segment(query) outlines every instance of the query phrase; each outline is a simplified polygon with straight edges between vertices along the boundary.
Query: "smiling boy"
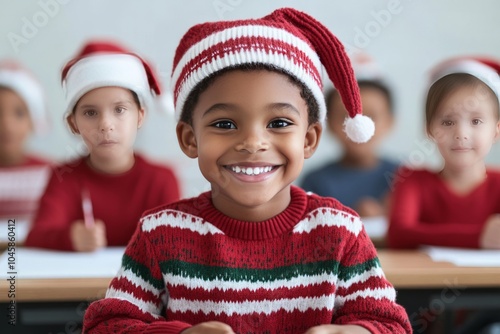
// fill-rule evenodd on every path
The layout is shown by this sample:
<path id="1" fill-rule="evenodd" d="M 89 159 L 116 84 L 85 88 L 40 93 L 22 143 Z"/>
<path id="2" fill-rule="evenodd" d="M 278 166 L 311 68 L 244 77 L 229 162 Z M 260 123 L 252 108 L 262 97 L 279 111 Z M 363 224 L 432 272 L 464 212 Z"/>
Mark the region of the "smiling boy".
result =
<path id="1" fill-rule="evenodd" d="M 262 19 L 208 23 L 192 27 L 180 42 L 174 61 L 173 79 L 179 145 L 187 156 L 198 159 L 200 170 L 211 185 L 210 192 L 147 212 L 125 252 L 119 273 L 111 283 L 105 298 L 92 304 L 86 312 L 84 328 L 89 333 L 277 333 L 404 333 L 410 331 L 405 310 L 395 303 L 395 291 L 384 276 L 372 245 L 357 214 L 332 198 L 320 198 L 291 185 L 301 172 L 304 161 L 317 149 L 326 110 L 321 92 L 320 59 L 344 97 L 350 111 L 347 134 L 358 141 L 368 140 L 373 132 L 373 124 L 361 115 L 358 90 L 346 55 L 341 44 L 327 29 L 307 14 L 291 9 L 280 9 Z"/>

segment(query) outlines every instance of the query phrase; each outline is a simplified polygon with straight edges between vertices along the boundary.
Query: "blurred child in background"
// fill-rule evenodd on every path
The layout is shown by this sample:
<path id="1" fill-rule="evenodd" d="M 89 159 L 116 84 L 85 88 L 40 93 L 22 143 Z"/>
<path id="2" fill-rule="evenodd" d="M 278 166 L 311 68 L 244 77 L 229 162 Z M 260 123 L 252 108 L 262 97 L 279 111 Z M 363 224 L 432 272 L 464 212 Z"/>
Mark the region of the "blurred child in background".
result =
<path id="1" fill-rule="evenodd" d="M 143 211 L 179 199 L 179 190 L 176 177 L 170 168 L 150 163 L 132 149 L 138 130 L 143 123 L 146 112 L 152 110 L 154 94 L 160 94 L 159 86 L 149 65 L 138 56 L 112 42 L 92 41 L 85 45 L 79 54 L 63 68 L 62 78 L 67 97 L 66 120 L 72 132 L 81 136 L 90 154 L 55 168 L 41 202 L 39 211 L 26 241 L 26 246 L 81 251 L 91 251 L 106 246 L 123 246 L 127 244 Z"/>
<path id="2" fill-rule="evenodd" d="M 50 169 L 48 161 L 27 152 L 26 145 L 27 141 L 32 134 L 40 135 L 46 133 L 48 129 L 48 118 L 44 94 L 41 86 L 32 73 L 15 61 L 5 60 L 0 63 L 0 220 L 16 219 L 17 223 L 24 222 L 30 223 L 37 209 L 40 197 L 43 193 L 50 173 Z"/>
<path id="3" fill-rule="evenodd" d="M 337 90 L 333 88 L 326 93 L 327 113 L 327 125 L 332 134 L 338 139 L 342 147 L 342 154 L 339 160 L 333 161 L 317 169 L 310 171 L 303 179 L 301 185 L 306 191 L 311 191 L 322 196 L 334 197 L 347 206 L 351 207 L 357 211 L 361 217 L 385 216 L 387 209 L 387 200 L 390 187 L 390 176 L 398 169 L 398 164 L 378 155 L 377 148 L 386 135 L 390 132 L 394 122 L 393 99 L 389 86 L 385 82 L 379 69 L 372 59 L 364 54 L 357 54 L 352 59 L 357 81 L 360 89 L 363 113 L 371 118 L 375 122 L 376 128 L 374 137 L 370 141 L 361 144 L 350 141 L 343 130 L 343 119 L 348 115 Z"/>
<path id="4" fill-rule="evenodd" d="M 484 159 L 499 136 L 500 63 L 495 60 L 463 57 L 449 60 L 438 65 L 432 72 L 432 84 L 428 90 L 425 113 L 427 134 L 435 143 L 443 159 L 443 167 L 438 171 L 402 169 L 395 179 L 395 190 L 392 198 L 388 236 L 388 246 L 396 248 L 413 248 L 422 245 L 433 245 L 458 247 L 500 249 L 500 172 L 486 167 Z"/>

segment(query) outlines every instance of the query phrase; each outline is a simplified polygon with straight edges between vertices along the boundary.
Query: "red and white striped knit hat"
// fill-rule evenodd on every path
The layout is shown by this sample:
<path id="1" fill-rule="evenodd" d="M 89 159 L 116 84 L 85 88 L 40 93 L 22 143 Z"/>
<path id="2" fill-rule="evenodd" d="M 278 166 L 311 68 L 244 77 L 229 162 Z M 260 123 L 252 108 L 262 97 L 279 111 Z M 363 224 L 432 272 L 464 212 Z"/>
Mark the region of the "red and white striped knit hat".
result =
<path id="1" fill-rule="evenodd" d="M 176 119 L 179 120 L 187 98 L 198 84 L 218 71 L 247 64 L 266 64 L 279 69 L 294 77 L 311 90 L 319 106 L 319 120 L 324 121 L 326 109 L 320 72 L 322 64 L 340 94 L 349 115 L 345 123 L 345 131 L 349 138 L 355 142 L 367 142 L 374 133 L 374 124 L 371 119 L 363 115 L 359 91 L 349 59 L 340 41 L 322 24 L 307 14 L 290 8 L 282 8 L 260 19 L 210 22 L 194 26 L 183 36 L 176 50 L 172 73 L 172 82 Z"/>
<path id="2" fill-rule="evenodd" d="M 148 110 L 154 107 L 154 97 L 161 93 L 159 84 L 150 65 L 137 55 L 129 51 L 114 42 L 106 41 L 91 41 L 86 43 L 76 57 L 67 63 L 63 69 L 62 74 L 62 81 L 66 94 L 67 101 L 66 114 L 71 114 L 75 106 L 81 97 L 91 90 L 102 87 L 115 86 L 129 89 L 133 91 L 138 95 L 141 106 Z"/>
<path id="3" fill-rule="evenodd" d="M 500 61 L 489 58 L 481 57 L 457 57 L 442 62 L 436 66 L 431 71 L 431 84 L 447 75 L 457 73 L 464 73 L 469 74 L 477 78 L 487 85 L 496 95 L 500 102 Z"/>
<path id="4" fill-rule="evenodd" d="M 10 60 L 5 60 L 0 63 L 0 86 L 5 87 L 13 91 L 20 96 L 25 103 L 30 113 L 34 128 L 36 134 L 46 134 L 49 128 L 49 124 L 48 113 L 42 87 L 33 74 L 16 61 Z"/>

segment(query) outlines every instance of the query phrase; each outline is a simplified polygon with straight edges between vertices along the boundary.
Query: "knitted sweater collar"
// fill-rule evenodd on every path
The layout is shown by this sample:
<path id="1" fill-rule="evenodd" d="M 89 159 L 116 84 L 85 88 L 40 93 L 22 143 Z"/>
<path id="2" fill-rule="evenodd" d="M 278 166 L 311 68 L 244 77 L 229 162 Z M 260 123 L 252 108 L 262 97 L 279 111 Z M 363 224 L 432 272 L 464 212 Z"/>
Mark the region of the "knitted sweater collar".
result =
<path id="1" fill-rule="evenodd" d="M 201 218 L 214 225 L 229 237 L 246 240 L 262 240 L 276 237 L 292 229 L 304 216 L 307 204 L 307 194 L 301 189 L 292 185 L 291 190 L 291 202 L 285 210 L 277 215 L 267 220 L 258 222 L 242 221 L 227 216 L 214 207 L 211 200 L 211 192 L 207 192 L 200 195 L 200 200 L 206 204 L 200 211 Z"/>

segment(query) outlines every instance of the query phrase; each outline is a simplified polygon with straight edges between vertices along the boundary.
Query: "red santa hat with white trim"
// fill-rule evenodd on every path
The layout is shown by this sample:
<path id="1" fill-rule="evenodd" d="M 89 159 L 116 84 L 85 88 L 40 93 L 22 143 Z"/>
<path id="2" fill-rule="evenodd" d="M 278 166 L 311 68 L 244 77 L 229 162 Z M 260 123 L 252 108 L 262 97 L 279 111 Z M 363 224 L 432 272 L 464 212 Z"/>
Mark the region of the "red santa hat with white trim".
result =
<path id="1" fill-rule="evenodd" d="M 38 81 L 30 71 L 14 60 L 5 60 L 0 63 L 0 87 L 4 87 L 13 91 L 18 94 L 25 103 L 32 119 L 34 130 L 36 134 L 44 134 L 48 132 L 49 126 L 48 112 L 42 87 Z"/>
<path id="2" fill-rule="evenodd" d="M 487 85 L 496 95 L 500 102 L 500 61 L 485 57 L 463 56 L 465 57 L 457 57 L 443 61 L 434 67 L 431 71 L 430 77 L 431 81 L 431 85 L 440 79 L 447 75 L 457 73 L 464 73 L 469 74 L 477 78 Z"/>
<path id="3" fill-rule="evenodd" d="M 131 52 L 115 42 L 100 40 L 94 40 L 86 43 L 76 57 L 68 62 L 63 69 L 61 77 L 67 100 L 66 115 L 71 114 L 75 106 L 81 97 L 91 90 L 102 87 L 113 86 L 120 87 L 132 90 L 138 95 L 141 106 L 148 110 L 155 107 L 155 96 L 160 95 L 161 92 L 159 83 L 150 65 L 138 55 Z"/>
<path id="4" fill-rule="evenodd" d="M 347 136 L 355 142 L 367 142 L 374 134 L 374 124 L 371 119 L 363 115 L 359 90 L 349 59 L 341 42 L 322 24 L 307 14 L 291 8 L 281 8 L 262 18 L 245 20 L 210 22 L 194 26 L 183 36 L 176 50 L 172 73 L 172 85 L 175 108 L 176 119 L 179 120 L 187 99 L 195 87 L 205 79 L 224 69 L 238 67 L 247 64 L 262 64 L 279 69 L 300 81 L 311 91 L 319 106 L 319 119 L 324 122 L 326 111 L 321 76 L 322 65 L 338 91 L 349 114 L 344 125 Z"/>

